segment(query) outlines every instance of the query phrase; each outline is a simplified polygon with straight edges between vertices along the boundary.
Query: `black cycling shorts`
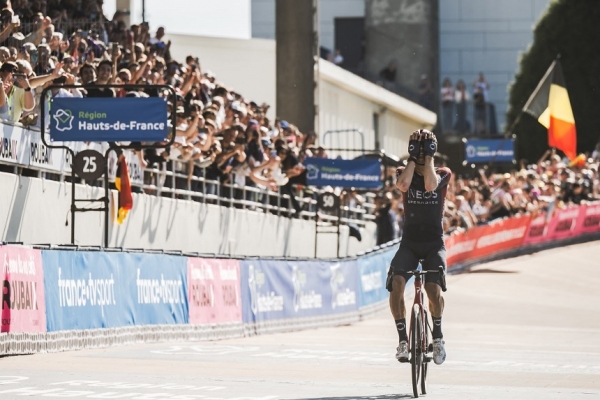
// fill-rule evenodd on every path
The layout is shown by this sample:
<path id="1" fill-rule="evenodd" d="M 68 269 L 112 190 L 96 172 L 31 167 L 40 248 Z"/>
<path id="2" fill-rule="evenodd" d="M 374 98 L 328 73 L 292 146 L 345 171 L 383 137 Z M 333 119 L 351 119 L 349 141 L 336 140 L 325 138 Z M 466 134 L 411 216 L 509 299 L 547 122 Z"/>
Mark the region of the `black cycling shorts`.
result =
<path id="1" fill-rule="evenodd" d="M 422 270 L 429 270 L 438 271 L 440 265 L 446 270 L 446 251 L 444 242 L 441 237 L 439 241 L 417 242 L 409 241 L 402 239 L 398 250 L 391 262 L 391 268 L 394 274 L 403 276 L 407 281 L 412 275 L 403 272 L 417 269 L 419 261 L 422 260 Z M 435 283 L 441 286 L 441 280 L 439 274 L 427 274 L 425 277 L 425 283 L 430 282 Z"/>

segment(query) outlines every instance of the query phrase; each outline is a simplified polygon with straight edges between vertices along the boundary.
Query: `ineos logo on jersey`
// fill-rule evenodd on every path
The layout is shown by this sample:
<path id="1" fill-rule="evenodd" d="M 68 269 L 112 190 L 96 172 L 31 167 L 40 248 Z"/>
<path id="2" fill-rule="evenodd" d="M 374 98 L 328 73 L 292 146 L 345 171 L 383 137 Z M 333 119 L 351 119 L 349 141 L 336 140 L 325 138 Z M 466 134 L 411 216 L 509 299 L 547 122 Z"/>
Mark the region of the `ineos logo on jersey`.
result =
<path id="1" fill-rule="evenodd" d="M 424 200 L 437 199 L 439 194 L 435 191 L 424 191 L 412 189 L 409 189 L 408 194 L 408 199 L 426 199 Z"/>

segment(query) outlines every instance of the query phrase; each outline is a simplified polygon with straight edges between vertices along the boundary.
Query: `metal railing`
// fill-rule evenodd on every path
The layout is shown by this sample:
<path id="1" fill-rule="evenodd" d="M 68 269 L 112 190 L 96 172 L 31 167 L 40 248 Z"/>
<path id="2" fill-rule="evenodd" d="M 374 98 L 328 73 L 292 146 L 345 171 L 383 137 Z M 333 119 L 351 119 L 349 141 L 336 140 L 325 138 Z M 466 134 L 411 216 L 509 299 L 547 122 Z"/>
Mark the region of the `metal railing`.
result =
<path id="1" fill-rule="evenodd" d="M 170 170 L 166 169 L 150 168 L 144 170 L 144 183 L 136 186 L 143 189 L 144 193 L 214 204 L 221 206 L 233 207 L 290 217 L 295 213 L 289 194 L 283 193 L 279 186 L 276 192 L 266 188 L 244 185 L 230 184 L 208 179 L 204 176 L 205 170 L 201 170 L 203 176 L 189 175 L 178 171 L 177 161 L 170 160 L 171 166 Z M 342 206 L 340 222 L 344 224 L 355 224 L 359 226 L 364 226 L 366 222 L 375 220 L 374 212 L 375 208 L 373 201 L 375 194 L 365 193 L 367 200 L 360 208 L 354 207 Z M 324 191 L 313 188 L 299 190 L 295 189 L 303 194 L 294 196 L 301 208 L 299 218 L 316 219 L 317 195 Z M 336 222 L 338 217 L 319 211 L 318 219 L 323 222 Z M 201 190 L 194 190 L 195 186 Z"/>
<path id="2" fill-rule="evenodd" d="M 273 214 L 279 216 L 290 217 L 295 214 L 289 194 L 283 193 L 279 186 L 276 192 L 266 188 L 224 183 L 208 179 L 203 176 L 189 176 L 177 170 L 177 161 L 171 161 L 171 170 L 152 168 L 143 169 L 143 183 L 131 182 L 133 191 L 141 194 L 161 196 L 176 199 L 195 201 L 227 207 L 232 207 Z M 337 221 L 337 215 L 330 215 L 322 211 L 316 212 L 316 196 L 323 191 L 315 188 L 305 188 L 300 190 L 296 188 L 302 194 L 294 196 L 301 208 L 298 217 L 305 219 L 317 219 L 320 223 L 331 224 Z M 365 193 L 366 200 L 361 207 L 349 207 L 342 204 L 340 223 L 345 224 L 354 224 L 363 228 L 367 222 L 376 220 L 374 214 L 375 208 L 374 201 L 375 193 Z M 0 165 L 7 166 L 3 171 L 20 175 L 27 171 L 27 176 L 34 176 L 38 178 L 62 182 L 66 182 L 72 179 L 71 174 L 57 171 L 49 171 L 33 166 L 17 165 L 0 160 Z M 104 178 L 93 182 L 87 182 L 76 178 L 80 183 L 98 187 L 104 187 Z"/>

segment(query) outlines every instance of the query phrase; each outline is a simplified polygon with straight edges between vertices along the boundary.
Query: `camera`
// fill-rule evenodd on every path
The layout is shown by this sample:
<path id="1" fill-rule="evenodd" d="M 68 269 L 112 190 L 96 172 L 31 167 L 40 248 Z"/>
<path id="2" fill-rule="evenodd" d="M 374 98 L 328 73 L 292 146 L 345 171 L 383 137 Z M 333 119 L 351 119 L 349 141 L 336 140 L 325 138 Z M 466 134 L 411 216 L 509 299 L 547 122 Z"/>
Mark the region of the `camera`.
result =
<path id="1" fill-rule="evenodd" d="M 246 143 L 246 138 L 243 136 L 238 136 L 235 140 L 235 144 L 238 145 L 245 145 Z"/>
<path id="2" fill-rule="evenodd" d="M 27 76 L 24 74 L 17 73 L 13 73 L 13 84 L 16 86 L 18 86 L 18 80 L 21 79 L 19 78 L 26 79 Z"/>

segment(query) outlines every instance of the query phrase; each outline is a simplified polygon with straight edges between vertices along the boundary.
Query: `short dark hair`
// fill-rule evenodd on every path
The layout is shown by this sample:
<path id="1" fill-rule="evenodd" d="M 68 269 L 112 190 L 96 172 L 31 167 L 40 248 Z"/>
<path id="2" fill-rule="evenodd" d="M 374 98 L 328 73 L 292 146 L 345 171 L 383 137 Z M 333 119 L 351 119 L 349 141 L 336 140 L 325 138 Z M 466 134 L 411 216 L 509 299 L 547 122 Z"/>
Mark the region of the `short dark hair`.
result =
<path id="1" fill-rule="evenodd" d="M 98 65 L 97 67 L 98 71 L 100 69 L 102 65 L 108 65 L 111 69 L 112 70 L 113 65 L 111 61 L 106 60 L 102 60 Z"/>

